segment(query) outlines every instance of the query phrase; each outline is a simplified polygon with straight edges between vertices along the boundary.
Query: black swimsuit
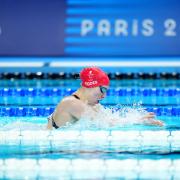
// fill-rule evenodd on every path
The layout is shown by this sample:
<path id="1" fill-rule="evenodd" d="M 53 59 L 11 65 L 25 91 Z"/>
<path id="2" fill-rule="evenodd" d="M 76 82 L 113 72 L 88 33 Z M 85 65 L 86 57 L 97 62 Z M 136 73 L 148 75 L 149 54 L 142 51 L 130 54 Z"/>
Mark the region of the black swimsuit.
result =
<path id="1" fill-rule="evenodd" d="M 51 120 L 52 122 L 52 126 L 56 129 L 60 128 L 58 127 L 60 126 L 57 126 L 55 122 L 53 117 L 53 113 L 48 117 L 48 121 Z M 71 95 L 75 97 L 75 98 L 80 100 L 79 96 L 78 96 L 75 94 Z"/>

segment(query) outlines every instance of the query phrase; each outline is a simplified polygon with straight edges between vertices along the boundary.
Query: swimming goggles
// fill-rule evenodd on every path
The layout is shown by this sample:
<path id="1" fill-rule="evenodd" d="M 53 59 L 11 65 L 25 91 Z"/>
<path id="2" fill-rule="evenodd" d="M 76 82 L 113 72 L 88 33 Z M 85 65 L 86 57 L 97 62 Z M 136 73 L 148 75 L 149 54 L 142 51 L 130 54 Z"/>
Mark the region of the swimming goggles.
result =
<path id="1" fill-rule="evenodd" d="M 100 91 L 103 95 L 104 94 L 107 93 L 108 89 L 106 87 L 100 86 L 99 85 Z"/>

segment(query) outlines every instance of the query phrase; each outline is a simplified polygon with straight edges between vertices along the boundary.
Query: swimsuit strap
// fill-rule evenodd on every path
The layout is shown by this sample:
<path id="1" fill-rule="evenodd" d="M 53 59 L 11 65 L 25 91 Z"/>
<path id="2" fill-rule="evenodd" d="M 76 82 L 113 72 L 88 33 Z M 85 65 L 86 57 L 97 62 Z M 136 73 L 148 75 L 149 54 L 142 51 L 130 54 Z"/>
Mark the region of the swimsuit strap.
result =
<path id="1" fill-rule="evenodd" d="M 75 97 L 75 98 L 80 100 L 80 97 L 75 94 L 71 95 Z"/>

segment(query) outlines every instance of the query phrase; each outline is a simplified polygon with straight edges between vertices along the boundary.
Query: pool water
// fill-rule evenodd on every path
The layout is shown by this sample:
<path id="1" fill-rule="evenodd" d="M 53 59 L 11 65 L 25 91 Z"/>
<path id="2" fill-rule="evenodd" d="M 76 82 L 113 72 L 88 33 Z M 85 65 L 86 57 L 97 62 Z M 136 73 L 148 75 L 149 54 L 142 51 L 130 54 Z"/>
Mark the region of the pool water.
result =
<path id="1" fill-rule="evenodd" d="M 85 119 L 74 125 L 51 131 L 46 131 L 47 116 L 52 113 L 57 103 L 61 100 L 63 96 L 69 95 L 79 87 L 80 81 L 76 80 L 1 80 L 0 85 L 0 168 L 0 179 L 55 179 L 59 178 L 64 179 L 104 179 L 108 178 L 137 179 L 180 179 L 180 113 L 180 80 L 111 80 L 111 86 L 106 97 L 101 103 L 105 107 L 104 112 L 108 118 L 123 110 L 133 109 L 132 113 L 126 114 L 126 124 L 119 123 L 112 127 L 105 124 L 100 116 L 96 118 L 101 120 L 95 124 L 91 124 Z M 165 127 L 159 127 L 133 123 L 136 115 L 141 110 L 151 111 L 157 113 L 157 119 L 165 121 Z"/>

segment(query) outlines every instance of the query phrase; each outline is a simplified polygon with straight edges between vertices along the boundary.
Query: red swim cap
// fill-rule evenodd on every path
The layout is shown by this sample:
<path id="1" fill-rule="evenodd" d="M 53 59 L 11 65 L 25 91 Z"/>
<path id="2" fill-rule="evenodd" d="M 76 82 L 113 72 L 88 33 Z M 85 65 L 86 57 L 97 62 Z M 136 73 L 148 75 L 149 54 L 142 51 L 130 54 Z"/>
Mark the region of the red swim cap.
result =
<path id="1" fill-rule="evenodd" d="M 99 68 L 95 67 L 87 67 L 89 68 L 84 68 L 80 73 L 80 78 L 82 81 L 82 86 L 88 88 L 92 88 L 100 86 L 109 86 L 109 79 L 106 73 Z"/>

